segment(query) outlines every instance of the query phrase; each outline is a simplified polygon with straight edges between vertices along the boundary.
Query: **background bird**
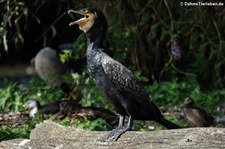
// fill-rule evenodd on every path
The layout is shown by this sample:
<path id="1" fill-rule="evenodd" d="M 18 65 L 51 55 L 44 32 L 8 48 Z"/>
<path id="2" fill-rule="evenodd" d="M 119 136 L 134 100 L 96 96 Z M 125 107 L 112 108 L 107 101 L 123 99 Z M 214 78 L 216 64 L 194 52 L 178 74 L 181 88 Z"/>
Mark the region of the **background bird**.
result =
<path id="1" fill-rule="evenodd" d="M 34 58 L 33 58 L 30 63 L 34 68 L 38 75 L 42 80 L 47 81 L 48 84 L 53 87 L 60 87 L 63 82 L 62 79 L 62 75 L 65 74 L 68 69 L 68 68 L 67 64 L 61 62 L 60 59 L 59 54 L 61 51 L 61 49 L 59 49 L 59 46 L 57 38 L 57 31 L 55 27 L 53 26 L 45 25 L 42 32 L 44 33 L 43 42 L 43 48 L 39 50 L 39 51 Z M 65 85 L 66 84 L 62 85 L 65 86 Z"/>
<path id="2" fill-rule="evenodd" d="M 99 107 L 83 107 L 79 104 L 78 104 L 72 100 L 65 100 L 60 103 L 60 111 L 61 119 L 65 117 L 66 116 L 70 118 L 71 122 L 71 124 L 74 119 L 82 121 L 85 117 L 86 118 L 90 120 L 94 120 L 98 118 L 102 118 L 103 119 L 109 124 L 112 126 L 114 126 L 118 121 L 118 117 L 112 112 L 103 108 Z"/>
<path id="3" fill-rule="evenodd" d="M 102 141 L 111 140 L 116 140 L 125 132 L 132 128 L 133 120 L 153 120 L 170 129 L 175 129 L 180 127 L 164 118 L 159 109 L 154 103 L 150 101 L 147 93 L 140 81 L 124 66 L 117 61 L 110 57 L 104 52 L 103 43 L 105 36 L 107 28 L 107 22 L 105 17 L 102 12 L 94 8 L 86 8 L 81 10 L 77 11 L 70 10 L 69 12 L 73 12 L 85 16 L 80 19 L 76 21 L 70 23 L 70 25 L 78 24 L 80 29 L 85 32 L 87 39 L 88 46 L 87 49 L 87 65 L 88 69 L 92 76 L 97 86 L 102 92 L 103 94 L 109 101 L 114 107 L 116 111 L 120 116 L 119 123 L 119 127 L 115 129 L 102 139 Z M 127 115 L 129 118 L 127 126 L 124 126 L 124 119 Z"/>
<path id="4" fill-rule="evenodd" d="M 32 99 L 27 102 L 27 107 L 29 110 L 29 115 L 30 117 L 34 117 L 35 115 L 36 114 L 41 111 L 42 113 L 47 115 L 50 114 L 54 114 L 60 111 L 60 101 L 56 101 L 42 106 L 36 99 Z"/>
<path id="5" fill-rule="evenodd" d="M 67 66 L 61 62 L 58 54 L 55 49 L 54 49 L 50 47 L 46 47 L 42 49 L 37 53 L 37 54 L 31 61 L 32 66 L 34 66 L 35 70 L 40 78 L 47 81 L 51 86 L 55 86 L 60 87 L 60 86 L 62 83 L 62 78 L 61 80 L 62 75 L 66 72 L 67 68 Z"/>
<path id="6" fill-rule="evenodd" d="M 64 81 L 62 77 L 64 75 L 70 70 L 71 66 L 75 66 L 72 68 L 76 68 L 77 64 L 73 61 L 71 60 L 67 62 L 63 63 L 61 62 L 59 54 L 63 52 L 61 51 L 68 48 L 70 48 L 73 46 L 70 44 L 63 44 L 59 45 L 58 43 L 57 36 L 57 32 L 56 27 L 47 25 L 42 31 L 46 34 L 43 38 L 43 47 L 36 55 L 31 61 L 31 64 L 34 68 L 38 75 L 42 80 L 47 81 L 48 85 L 51 87 L 57 87 L 59 88 L 65 93 L 66 97 L 70 97 L 74 100 L 78 102 L 82 97 L 80 98 L 82 95 L 81 91 L 73 88 L 72 85 Z M 76 70 L 78 69 L 73 69 Z"/>
<path id="7" fill-rule="evenodd" d="M 221 115 L 225 115 L 225 103 L 222 103 L 217 106 L 217 110 Z"/>
<path id="8" fill-rule="evenodd" d="M 54 102 L 44 105 L 41 106 L 39 102 L 35 99 L 32 99 L 27 102 L 27 106 L 29 110 L 29 115 L 31 118 L 35 116 L 36 113 L 44 114 L 44 118 L 48 118 L 52 115 L 54 115 L 52 118 L 55 120 L 59 119 L 58 120 L 68 117 L 70 121 L 70 124 L 73 124 L 74 120 L 78 120 L 81 121 L 86 118 L 89 120 L 94 120 L 98 118 L 102 118 L 103 119 L 109 124 L 112 126 L 114 126 L 118 121 L 118 117 L 112 112 L 108 110 L 98 107 L 83 107 L 75 101 L 70 99 L 59 101 Z"/>
<path id="9" fill-rule="evenodd" d="M 208 127 L 213 125 L 217 123 L 223 123 L 225 122 L 225 118 L 224 116 L 220 117 L 219 116 L 215 117 L 212 115 L 207 111 L 203 108 L 195 105 L 194 102 L 194 100 L 190 97 L 186 97 L 188 98 L 185 98 L 183 103 L 182 110 L 183 113 L 185 117 L 193 126 L 200 127 Z"/>

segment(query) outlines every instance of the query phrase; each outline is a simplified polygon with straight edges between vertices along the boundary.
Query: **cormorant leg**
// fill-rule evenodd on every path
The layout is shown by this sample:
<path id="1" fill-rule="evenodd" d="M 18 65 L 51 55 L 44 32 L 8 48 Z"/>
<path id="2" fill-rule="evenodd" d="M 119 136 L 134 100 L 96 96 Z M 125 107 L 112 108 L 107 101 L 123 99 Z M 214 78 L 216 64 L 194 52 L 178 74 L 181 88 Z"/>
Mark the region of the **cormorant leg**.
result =
<path id="1" fill-rule="evenodd" d="M 133 118 L 130 116 L 129 115 L 128 124 L 127 122 L 127 127 L 120 127 L 120 129 L 119 129 L 115 132 L 114 133 L 112 139 L 113 141 L 117 141 L 121 135 L 127 131 L 131 130 L 133 123 Z"/>
<path id="2" fill-rule="evenodd" d="M 110 135 L 113 134 L 117 131 L 123 128 L 124 128 L 124 120 L 125 116 L 120 115 L 119 118 L 119 123 L 118 127 L 109 132 L 108 136 L 107 134 L 108 139 L 113 136 Z"/>
<path id="3" fill-rule="evenodd" d="M 99 141 L 105 142 L 107 140 L 112 137 L 115 132 L 122 128 L 124 124 L 124 120 L 125 116 L 119 115 L 119 123 L 118 127 L 117 127 L 102 137 Z"/>
<path id="4" fill-rule="evenodd" d="M 119 127 L 122 127 L 124 124 L 124 116 L 120 115 L 119 118 Z"/>
<path id="5" fill-rule="evenodd" d="M 133 119 L 130 115 L 129 118 L 128 122 L 127 127 L 123 126 L 120 126 L 121 124 L 121 120 L 123 121 L 124 116 L 122 119 L 120 116 L 120 118 L 119 127 L 118 127 L 110 132 L 107 136 L 102 139 L 101 141 L 111 140 L 113 141 L 117 141 L 121 135 L 127 131 L 131 130 L 133 123 Z"/>

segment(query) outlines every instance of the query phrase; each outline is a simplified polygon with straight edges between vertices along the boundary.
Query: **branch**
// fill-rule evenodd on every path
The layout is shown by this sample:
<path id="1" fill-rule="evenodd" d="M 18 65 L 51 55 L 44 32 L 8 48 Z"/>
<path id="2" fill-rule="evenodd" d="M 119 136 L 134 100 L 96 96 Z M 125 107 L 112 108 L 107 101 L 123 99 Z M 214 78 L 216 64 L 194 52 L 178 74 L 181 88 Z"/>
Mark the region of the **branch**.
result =
<path id="1" fill-rule="evenodd" d="M 128 149 L 133 148 L 137 148 L 141 149 L 146 148 L 163 148 L 167 149 L 186 148 L 191 148 L 195 149 L 204 148 L 225 148 L 225 128 L 216 128 L 212 127 L 204 128 L 188 128 L 172 130 L 150 131 L 143 132 L 135 131 L 129 131 L 122 135 L 120 139 L 116 142 L 101 142 L 97 140 L 102 137 L 108 132 L 92 131 L 87 131 L 70 127 L 65 127 L 55 123 L 49 121 L 45 121 L 45 122 L 37 125 L 35 129 L 31 131 L 30 139 L 19 139 L 4 141 L 0 142 L 0 148 L 47 148 L 51 149 L 58 148 L 68 148 L 91 149 L 98 149 L 96 148 L 107 149 L 126 148 Z"/>

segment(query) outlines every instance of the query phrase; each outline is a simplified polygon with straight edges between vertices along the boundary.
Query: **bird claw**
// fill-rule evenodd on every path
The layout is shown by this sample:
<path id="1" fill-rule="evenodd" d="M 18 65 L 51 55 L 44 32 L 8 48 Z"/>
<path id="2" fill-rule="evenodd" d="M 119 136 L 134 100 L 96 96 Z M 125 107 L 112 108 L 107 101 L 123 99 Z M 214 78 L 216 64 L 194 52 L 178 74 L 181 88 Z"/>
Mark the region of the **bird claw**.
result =
<path id="1" fill-rule="evenodd" d="M 102 142 L 113 141 L 117 141 L 122 134 L 129 130 L 129 128 L 125 127 L 120 127 L 116 128 L 110 132 L 98 141 Z"/>

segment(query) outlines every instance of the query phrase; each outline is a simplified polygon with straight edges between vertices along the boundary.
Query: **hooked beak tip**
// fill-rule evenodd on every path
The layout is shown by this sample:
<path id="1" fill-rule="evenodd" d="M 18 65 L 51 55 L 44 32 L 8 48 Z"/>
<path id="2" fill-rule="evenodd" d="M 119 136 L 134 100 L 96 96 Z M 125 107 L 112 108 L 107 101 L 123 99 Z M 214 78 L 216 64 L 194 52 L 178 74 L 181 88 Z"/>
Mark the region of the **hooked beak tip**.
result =
<path id="1" fill-rule="evenodd" d="M 73 24 L 74 23 L 69 23 L 69 26 L 72 26 Z"/>
<path id="2" fill-rule="evenodd" d="M 70 9 L 69 11 L 68 9 L 68 15 L 70 13 L 74 13 L 82 15 L 81 12 Z"/>
<path id="3" fill-rule="evenodd" d="M 68 10 L 67 14 L 68 12 L 68 14 L 74 11 L 70 9 L 71 10 Z"/>
<path id="4" fill-rule="evenodd" d="M 83 13 L 79 11 L 77 11 L 70 9 L 69 11 L 68 9 L 68 14 L 71 13 L 75 13 L 81 15 L 83 15 Z M 69 26 L 72 26 L 79 23 L 79 21 L 76 21 L 69 23 Z"/>

